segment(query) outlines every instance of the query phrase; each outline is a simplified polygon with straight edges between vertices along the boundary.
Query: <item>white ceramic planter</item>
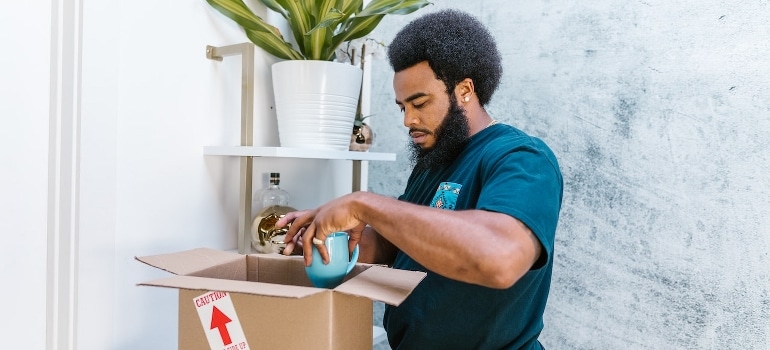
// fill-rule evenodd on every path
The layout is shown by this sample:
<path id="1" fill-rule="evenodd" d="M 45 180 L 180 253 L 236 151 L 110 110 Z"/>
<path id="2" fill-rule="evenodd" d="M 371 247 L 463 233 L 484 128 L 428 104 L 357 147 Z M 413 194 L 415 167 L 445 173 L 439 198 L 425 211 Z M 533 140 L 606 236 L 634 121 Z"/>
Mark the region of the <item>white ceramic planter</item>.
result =
<path id="1" fill-rule="evenodd" d="M 361 86 L 362 72 L 360 68 L 347 64 L 325 61 L 301 60 L 290 60 L 273 64 L 272 73 L 280 146 L 287 147 L 337 150 L 348 150 Z"/>

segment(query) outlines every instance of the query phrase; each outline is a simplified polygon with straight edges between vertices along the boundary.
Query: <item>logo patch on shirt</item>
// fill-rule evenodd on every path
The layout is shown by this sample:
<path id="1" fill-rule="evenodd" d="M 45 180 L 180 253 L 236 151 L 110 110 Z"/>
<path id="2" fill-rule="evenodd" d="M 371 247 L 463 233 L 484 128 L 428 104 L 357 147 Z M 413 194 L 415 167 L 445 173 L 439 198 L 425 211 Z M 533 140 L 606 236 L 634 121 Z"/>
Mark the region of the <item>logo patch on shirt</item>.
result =
<path id="1" fill-rule="evenodd" d="M 430 205 L 432 207 L 443 209 L 454 210 L 456 206 L 457 199 L 459 195 L 462 185 L 450 182 L 442 182 L 439 186 Z"/>

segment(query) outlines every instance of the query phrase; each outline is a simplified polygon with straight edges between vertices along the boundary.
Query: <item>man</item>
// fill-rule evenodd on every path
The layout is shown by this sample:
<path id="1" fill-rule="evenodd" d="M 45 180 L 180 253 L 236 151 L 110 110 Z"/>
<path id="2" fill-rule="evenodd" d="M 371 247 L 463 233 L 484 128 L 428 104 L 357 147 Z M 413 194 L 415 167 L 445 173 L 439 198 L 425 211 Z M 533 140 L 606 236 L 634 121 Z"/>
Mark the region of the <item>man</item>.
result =
<path id="1" fill-rule="evenodd" d="M 562 178 L 555 156 L 543 142 L 513 127 L 495 122 L 484 109 L 498 85 L 502 70 L 500 56 L 493 38 L 476 18 L 455 10 L 444 10 L 418 18 L 401 30 L 389 46 L 388 56 L 395 73 L 393 83 L 396 100 L 412 139 L 414 167 L 404 193 L 398 200 L 368 192 L 356 192 L 333 200 L 314 210 L 290 213 L 276 225 L 293 224 L 285 239 L 290 242 L 300 235 L 306 264 L 310 262 L 313 243 L 336 231 L 349 231 L 351 247 L 360 243 L 360 261 L 390 265 L 394 268 L 425 271 L 427 276 L 400 306 L 386 308 L 383 322 L 392 349 L 543 349 L 537 339 L 543 327 L 542 318 L 550 286 L 555 232 L 562 198 Z M 317 246 L 325 262 L 329 257 L 323 244 Z M 297 244 L 289 243 L 283 253 L 290 254 Z"/>

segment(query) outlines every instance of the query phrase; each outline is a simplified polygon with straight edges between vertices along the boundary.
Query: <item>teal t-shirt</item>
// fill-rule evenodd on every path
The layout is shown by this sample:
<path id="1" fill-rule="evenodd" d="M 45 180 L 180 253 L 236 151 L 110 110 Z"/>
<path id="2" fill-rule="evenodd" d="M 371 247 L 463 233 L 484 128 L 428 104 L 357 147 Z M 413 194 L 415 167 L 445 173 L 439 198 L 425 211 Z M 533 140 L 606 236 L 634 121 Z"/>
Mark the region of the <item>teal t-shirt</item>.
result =
<path id="1" fill-rule="evenodd" d="M 562 199 L 563 181 L 556 157 L 544 142 L 508 125 L 498 124 L 487 128 L 471 137 L 466 147 L 454 162 L 445 169 L 411 173 L 404 193 L 399 199 L 408 202 L 452 210 L 479 209 L 507 214 L 520 220 L 531 229 L 544 248 L 540 258 L 533 268 L 509 289 L 494 289 L 452 280 L 427 270 L 403 252 L 398 252 L 393 268 L 428 272 L 427 276 L 399 307 L 386 307 L 383 322 L 392 348 L 397 350 L 410 349 L 542 349 L 537 339 L 543 327 L 542 317 L 550 288 L 555 234 Z M 484 240 L 472 232 L 468 232 L 468 240 Z"/>

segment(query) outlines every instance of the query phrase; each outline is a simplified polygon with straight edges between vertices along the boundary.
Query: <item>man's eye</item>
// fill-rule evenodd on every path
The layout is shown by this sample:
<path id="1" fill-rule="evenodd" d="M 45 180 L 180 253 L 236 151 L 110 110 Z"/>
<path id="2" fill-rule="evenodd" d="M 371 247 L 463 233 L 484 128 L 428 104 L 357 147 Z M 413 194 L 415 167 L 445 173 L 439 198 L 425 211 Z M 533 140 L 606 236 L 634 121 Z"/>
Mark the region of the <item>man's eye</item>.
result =
<path id="1" fill-rule="evenodd" d="M 413 107 L 418 109 L 423 107 L 425 104 L 425 102 L 421 102 L 423 103 L 415 103 L 414 102 Z"/>
<path id="2" fill-rule="evenodd" d="M 405 112 L 405 108 L 402 106 L 400 106 L 399 109 L 401 113 L 404 113 Z"/>

